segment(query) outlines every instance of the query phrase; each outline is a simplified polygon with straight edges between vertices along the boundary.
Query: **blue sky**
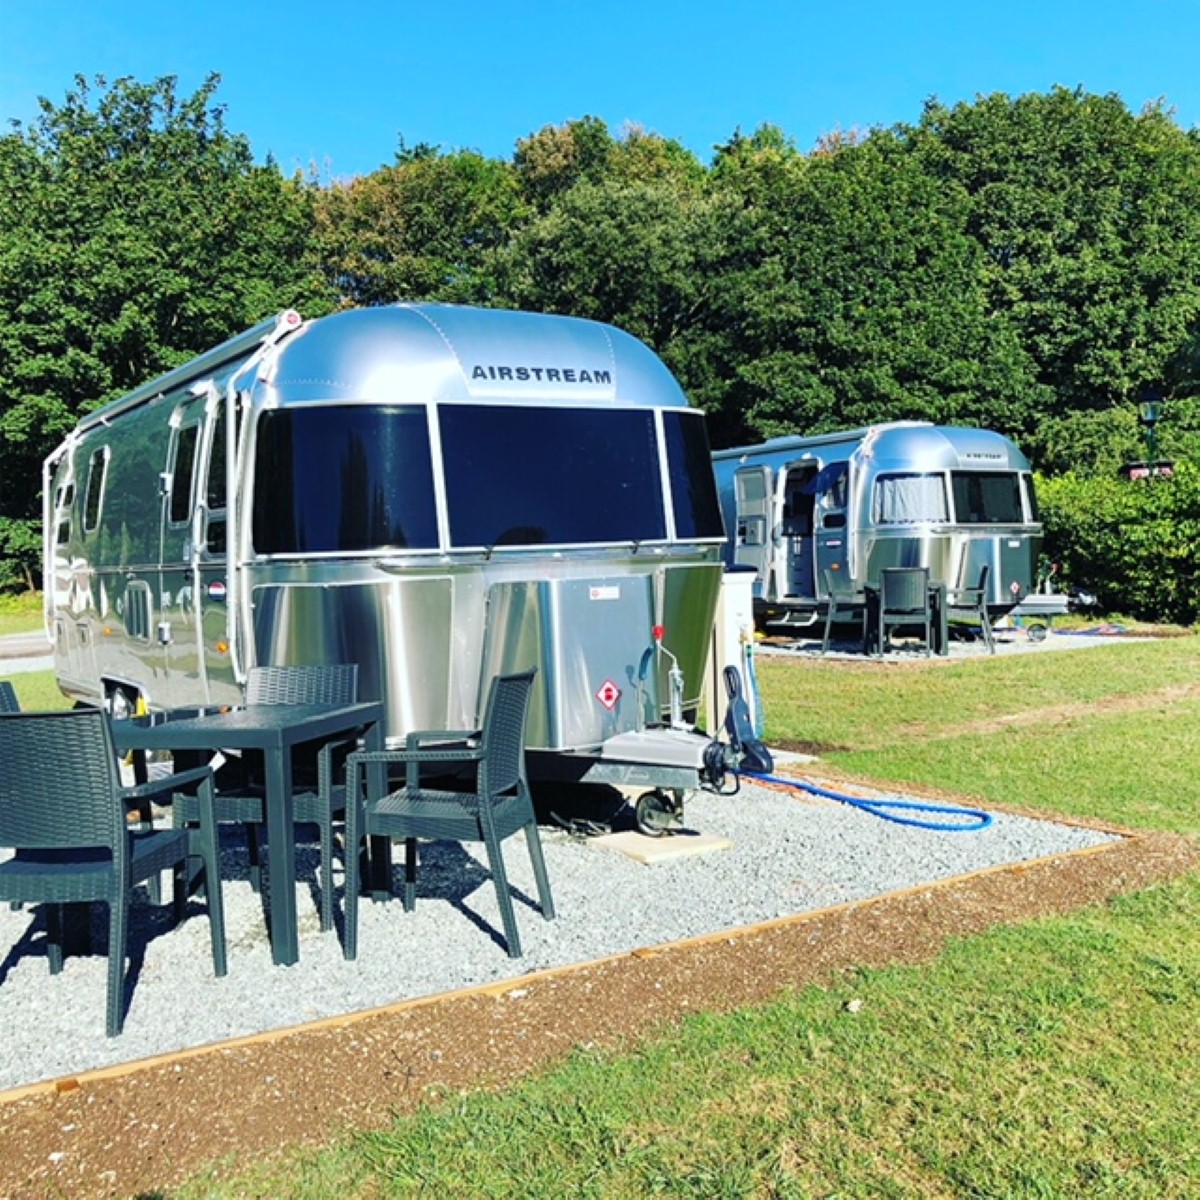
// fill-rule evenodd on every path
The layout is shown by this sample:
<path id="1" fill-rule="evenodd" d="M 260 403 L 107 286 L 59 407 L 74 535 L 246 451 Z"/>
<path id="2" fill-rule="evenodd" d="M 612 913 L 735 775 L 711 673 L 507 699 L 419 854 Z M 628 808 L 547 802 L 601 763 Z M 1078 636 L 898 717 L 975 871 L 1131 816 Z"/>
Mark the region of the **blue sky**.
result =
<path id="1" fill-rule="evenodd" d="M 316 2 L 312 0 L 202 0 L 182 7 L 155 0 L 0 0 L 0 128 L 36 117 L 39 95 L 61 104 L 76 74 L 150 79 L 175 74 L 185 95 L 217 71 L 229 129 L 246 134 L 260 160 L 270 153 L 286 171 L 316 169 L 326 178 L 346 178 L 391 162 L 400 138 L 508 158 L 519 139 L 542 127 L 587 115 L 603 118 L 615 134 L 629 123 L 677 139 L 708 163 L 715 145 L 767 122 L 779 125 L 805 151 L 825 132 L 917 121 L 929 95 L 950 103 L 997 91 L 1015 95 L 1062 85 L 1121 95 L 1133 110 L 1161 97 L 1185 128 L 1200 124 L 1200 5 L 1193 0 L 978 0 L 838 3 L 834 0 L 690 0 L 445 0 L 441 5 L 408 0 Z"/>

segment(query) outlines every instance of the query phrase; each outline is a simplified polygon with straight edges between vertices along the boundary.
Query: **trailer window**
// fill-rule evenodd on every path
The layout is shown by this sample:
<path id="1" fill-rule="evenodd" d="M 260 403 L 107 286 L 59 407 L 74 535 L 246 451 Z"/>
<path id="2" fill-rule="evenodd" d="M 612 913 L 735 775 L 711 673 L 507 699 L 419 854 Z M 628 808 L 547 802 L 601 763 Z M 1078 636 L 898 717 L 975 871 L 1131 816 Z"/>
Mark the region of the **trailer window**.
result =
<path id="1" fill-rule="evenodd" d="M 440 410 L 451 543 L 458 547 L 635 542 L 665 540 L 666 528 L 661 477 L 652 409 L 627 410 L 453 405 Z"/>
<path id="2" fill-rule="evenodd" d="M 286 554 L 427 548 L 437 547 L 437 526 L 428 429 L 424 407 L 337 405 L 266 411 L 258 423 L 252 526 L 255 551 L 264 554 Z"/>
<path id="3" fill-rule="evenodd" d="M 664 413 L 663 419 L 666 442 L 676 536 L 680 538 L 724 538 L 724 533 L 704 418 L 700 412 L 675 411 Z"/>
<path id="4" fill-rule="evenodd" d="M 96 529 L 99 523 L 105 478 L 109 459 L 109 447 L 101 447 L 92 453 L 89 463 L 84 512 L 84 531 L 89 534 Z"/>
<path id="5" fill-rule="evenodd" d="M 877 524 L 908 524 L 946 521 L 948 517 L 948 505 L 944 477 L 939 474 L 904 474 L 882 475 L 876 480 L 873 496 L 872 517 Z"/>
<path id="6" fill-rule="evenodd" d="M 57 512 L 56 523 L 56 545 L 65 545 L 69 542 L 70 534 L 70 521 L 75 492 L 74 483 L 69 482 L 57 492 L 56 503 Z"/>
<path id="7" fill-rule="evenodd" d="M 227 489 L 226 476 L 227 452 L 225 426 L 225 410 L 223 404 L 215 414 L 211 424 L 211 438 L 208 460 L 208 474 L 205 492 L 207 509 L 205 532 L 205 546 L 210 554 L 223 555 L 226 550 L 226 517 L 225 513 Z"/>
<path id="8" fill-rule="evenodd" d="M 190 504 L 199 429 L 199 424 L 192 424 L 178 429 L 172 471 L 169 519 L 172 524 L 186 523 L 190 516 Z"/>
<path id="9" fill-rule="evenodd" d="M 1024 522 L 1019 476 L 1011 472 L 955 472 L 951 475 L 955 503 L 956 521 L 961 524 L 1016 524 Z"/>
<path id="10" fill-rule="evenodd" d="M 1040 517 L 1036 490 L 1032 475 L 1028 473 L 1022 473 L 1021 477 L 1022 487 L 1026 500 L 1026 505 L 1030 520 L 1034 522 L 1039 521 Z"/>

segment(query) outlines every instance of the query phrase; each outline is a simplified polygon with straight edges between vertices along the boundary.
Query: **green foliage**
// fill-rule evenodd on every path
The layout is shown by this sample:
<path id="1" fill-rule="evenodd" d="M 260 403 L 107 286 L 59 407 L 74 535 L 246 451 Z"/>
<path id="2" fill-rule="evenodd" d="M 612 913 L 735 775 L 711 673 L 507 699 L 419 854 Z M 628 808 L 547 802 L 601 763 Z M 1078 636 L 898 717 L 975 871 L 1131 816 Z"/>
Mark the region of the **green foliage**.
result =
<path id="1" fill-rule="evenodd" d="M 1084 589 L 1096 595 L 1101 611 L 1126 613 L 1139 618 L 1189 624 L 1200 619 L 1200 468 L 1187 460 L 1177 463 L 1173 476 L 1128 480 L 1113 474 L 1088 476 L 1072 473 L 1039 481 L 1037 491 L 1046 533 L 1045 552 L 1061 566 L 1061 588 Z"/>
<path id="2" fill-rule="evenodd" d="M 33 590 L 40 573 L 40 562 L 42 546 L 40 521 L 16 519 L 0 516 L 0 594 Z"/>
<path id="3" fill-rule="evenodd" d="M 426 146 L 400 154 L 397 164 L 345 184 L 335 184 L 315 199 L 315 228 L 317 247 L 326 277 L 344 304 L 365 305 L 413 299 L 465 300 L 491 290 L 487 283 L 487 255 L 504 242 L 524 211 L 514 168 L 467 150 L 444 155 Z"/>
<path id="4" fill-rule="evenodd" d="M 212 103 L 218 80 L 214 75 L 193 96 L 178 97 L 173 77 L 142 84 L 129 79 L 89 84 L 82 76 L 60 106 L 43 100 L 39 120 L 0 139 L 0 515 L 13 522 L 37 517 L 41 460 L 83 413 L 285 307 L 329 305 L 309 253 L 312 219 L 310 188 L 253 162 L 247 139 L 226 130 L 222 108 Z"/>
<path id="5" fill-rule="evenodd" d="M 1087 410 L 1134 402 L 1143 386 L 1162 383 L 1168 363 L 1200 316 L 1200 162 L 1195 141 L 1158 105 L 1134 115 L 1116 95 L 1096 96 L 1057 87 L 1046 93 L 1011 98 L 999 93 L 948 109 L 931 101 L 918 127 L 904 136 L 932 176 L 964 189 L 969 198 L 967 231 L 983 253 L 982 282 L 989 310 L 1007 322 L 1033 360 L 1052 406 Z M 1049 409 L 1045 399 L 1030 416 L 1036 420 Z M 1037 425 L 1027 421 L 1021 432 L 1036 435 Z"/>

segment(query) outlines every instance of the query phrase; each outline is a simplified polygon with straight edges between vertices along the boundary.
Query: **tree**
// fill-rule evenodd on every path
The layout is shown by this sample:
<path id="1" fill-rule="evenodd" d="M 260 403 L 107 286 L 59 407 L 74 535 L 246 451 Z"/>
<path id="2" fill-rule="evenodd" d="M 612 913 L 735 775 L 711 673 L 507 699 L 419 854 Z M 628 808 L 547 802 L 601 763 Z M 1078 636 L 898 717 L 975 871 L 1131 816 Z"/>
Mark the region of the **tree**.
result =
<path id="1" fill-rule="evenodd" d="M 406 299 L 464 300 L 489 296 L 488 253 L 503 242 L 524 211 L 513 167 L 468 150 L 445 154 L 423 145 L 410 151 L 403 148 L 396 164 L 328 190 L 317 198 L 315 218 L 316 237 L 328 281 L 346 304 L 374 304 Z"/>
<path id="2" fill-rule="evenodd" d="M 82 413 L 286 307 L 329 308 L 310 250 L 311 190 L 298 180 L 284 179 L 274 165 L 255 166 L 247 140 L 226 130 L 223 109 L 212 103 L 219 80 L 214 74 L 192 96 L 178 97 L 172 76 L 148 84 L 79 77 L 61 106 L 43 99 L 37 121 L 0 139 L 0 519 L 36 524 L 41 460 Z"/>
<path id="3" fill-rule="evenodd" d="M 1024 431 L 1039 451 L 1043 429 L 1054 436 L 1053 419 L 1065 410 L 1098 412 L 1133 405 L 1144 386 L 1161 384 L 1200 311 L 1200 157 L 1196 138 L 1180 129 L 1160 104 L 1133 115 L 1118 96 L 1098 96 L 1059 87 L 1048 93 L 1009 98 L 1001 93 L 947 108 L 931 100 L 917 127 L 900 133 L 927 171 L 968 196 L 967 229 L 982 251 L 982 283 L 989 312 L 1008 326 L 1035 364 L 1042 399 L 1023 421 Z"/>
<path id="4" fill-rule="evenodd" d="M 747 431 L 759 437 L 797 431 L 814 432 L 893 419 L 924 419 L 970 423 L 987 417 L 1011 426 L 1032 380 L 1022 348 L 1003 326 L 990 321 L 981 287 L 978 249 L 966 232 L 965 194 L 932 178 L 891 132 L 877 131 L 866 138 L 831 146 L 801 164 L 790 161 L 774 137 L 757 148 L 734 142 L 714 167 L 727 185 L 742 190 L 748 210 L 759 214 L 759 262 L 743 267 L 741 329 L 743 356 L 727 401 L 740 410 Z"/>

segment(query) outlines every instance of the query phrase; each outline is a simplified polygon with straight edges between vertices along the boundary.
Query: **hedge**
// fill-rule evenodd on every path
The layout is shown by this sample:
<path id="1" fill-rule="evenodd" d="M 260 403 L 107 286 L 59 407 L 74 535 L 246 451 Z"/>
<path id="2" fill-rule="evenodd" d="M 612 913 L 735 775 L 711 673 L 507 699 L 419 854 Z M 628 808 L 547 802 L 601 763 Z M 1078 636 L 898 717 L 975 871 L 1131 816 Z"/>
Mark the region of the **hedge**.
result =
<path id="1" fill-rule="evenodd" d="M 1079 476 L 1071 473 L 1048 479 L 1037 478 L 1037 491 L 1045 533 L 1044 554 L 1057 565 L 1056 586 L 1067 592 L 1085 591 L 1095 595 L 1100 613 L 1126 615 L 1138 619 L 1189 625 L 1195 623 L 1200 612 L 1200 469 L 1188 461 L 1180 461 L 1171 475 L 1129 480 L 1119 476 Z"/>

